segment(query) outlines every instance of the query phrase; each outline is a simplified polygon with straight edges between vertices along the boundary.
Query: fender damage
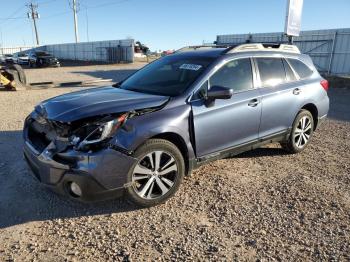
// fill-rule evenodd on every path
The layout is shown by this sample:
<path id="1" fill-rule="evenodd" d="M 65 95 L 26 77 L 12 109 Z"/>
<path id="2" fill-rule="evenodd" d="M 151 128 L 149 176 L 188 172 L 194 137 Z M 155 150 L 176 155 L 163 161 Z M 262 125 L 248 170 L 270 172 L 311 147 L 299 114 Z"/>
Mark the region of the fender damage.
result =
<path id="1" fill-rule="evenodd" d="M 115 197 L 123 193 L 123 189 L 130 185 L 126 175 L 137 160 L 131 156 L 129 151 L 118 146 L 114 139 L 114 135 L 80 149 L 79 145 L 103 125 L 123 116 L 123 121 L 118 128 L 118 132 L 127 132 L 128 125 L 123 125 L 131 120 L 161 109 L 168 102 L 168 98 L 156 99 L 158 100 L 144 104 L 144 100 L 133 110 L 108 113 L 109 109 L 101 114 L 91 116 L 85 112 L 81 113 L 87 118 L 70 121 L 62 121 L 63 115 L 68 120 L 72 120 L 72 116 L 66 112 L 61 113 L 54 117 L 52 108 L 48 107 L 48 103 L 55 103 L 49 100 L 37 107 L 26 119 L 24 130 L 24 156 L 36 178 L 45 185 L 60 193 L 72 196 L 84 201 L 98 200 Z M 67 186 L 74 182 L 79 185 L 82 191 L 82 196 L 71 195 Z"/>

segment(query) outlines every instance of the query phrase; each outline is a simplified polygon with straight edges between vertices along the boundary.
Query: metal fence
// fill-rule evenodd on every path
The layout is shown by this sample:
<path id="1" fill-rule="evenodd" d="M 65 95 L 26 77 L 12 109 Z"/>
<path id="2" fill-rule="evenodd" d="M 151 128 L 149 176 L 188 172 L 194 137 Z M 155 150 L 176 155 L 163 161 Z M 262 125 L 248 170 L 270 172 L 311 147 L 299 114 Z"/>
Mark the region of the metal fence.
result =
<path id="1" fill-rule="evenodd" d="M 24 51 L 37 50 L 46 51 L 59 59 L 65 60 L 84 61 L 106 62 L 109 63 L 119 63 L 123 62 L 132 63 L 134 60 L 134 39 L 128 39 L 126 40 L 121 40 L 99 41 L 92 42 L 74 43 L 61 44 L 47 45 L 36 47 L 6 47 L 0 48 L 0 54 L 12 54 Z"/>
<path id="2" fill-rule="evenodd" d="M 74 43 L 65 44 L 47 45 L 42 47 L 41 49 L 47 51 L 55 56 L 60 59 L 70 60 L 91 61 L 107 62 L 111 63 L 130 62 L 134 62 L 134 40 L 130 39 L 125 40 L 98 41 L 94 42 Z"/>
<path id="3" fill-rule="evenodd" d="M 294 37 L 294 42 L 303 53 L 310 55 L 315 65 L 321 73 L 333 75 L 350 75 L 350 28 L 345 29 L 314 30 L 310 31 L 302 31 L 299 37 Z M 250 42 L 257 42 L 280 43 L 287 42 L 287 38 L 283 33 L 279 32 L 280 33 L 269 33 L 247 34 L 225 35 L 217 35 L 217 44 L 240 44 Z"/>
<path id="4" fill-rule="evenodd" d="M 17 47 L 1 47 L 0 50 L 0 55 L 10 54 L 14 54 L 20 52 L 21 52 L 35 48 L 36 47 L 30 46 L 19 46 Z"/>

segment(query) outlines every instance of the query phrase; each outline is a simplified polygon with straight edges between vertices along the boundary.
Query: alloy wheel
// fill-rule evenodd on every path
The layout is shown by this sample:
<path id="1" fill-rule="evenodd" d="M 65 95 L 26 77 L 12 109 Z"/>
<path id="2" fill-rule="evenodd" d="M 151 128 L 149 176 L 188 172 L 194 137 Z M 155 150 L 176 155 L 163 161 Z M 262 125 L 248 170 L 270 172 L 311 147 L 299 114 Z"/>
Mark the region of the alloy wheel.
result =
<path id="1" fill-rule="evenodd" d="M 299 121 L 297 126 L 294 132 L 294 141 L 295 145 L 299 148 L 303 148 L 308 142 L 310 138 L 312 131 L 312 120 L 307 116 L 303 116 Z"/>
<path id="2" fill-rule="evenodd" d="M 163 151 L 154 151 L 147 154 L 138 162 L 134 168 L 132 176 L 132 180 L 133 188 L 139 197 L 150 200 L 156 199 L 163 196 L 168 193 L 175 183 L 178 173 L 178 167 L 176 162 L 174 158 L 170 153 Z"/>

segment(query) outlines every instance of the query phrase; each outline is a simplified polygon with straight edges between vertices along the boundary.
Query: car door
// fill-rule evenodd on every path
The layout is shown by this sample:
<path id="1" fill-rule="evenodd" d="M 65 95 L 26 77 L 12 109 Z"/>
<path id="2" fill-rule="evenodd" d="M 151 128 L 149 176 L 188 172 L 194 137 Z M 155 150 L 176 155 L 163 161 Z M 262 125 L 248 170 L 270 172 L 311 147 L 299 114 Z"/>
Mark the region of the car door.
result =
<path id="1" fill-rule="evenodd" d="M 257 66 L 261 87 L 259 88 L 261 96 L 262 108 L 261 122 L 259 130 L 259 138 L 263 139 L 263 138 L 279 134 L 287 131 L 291 127 L 295 117 L 304 99 L 296 77 L 292 70 L 284 59 L 279 57 L 260 57 L 254 59 Z"/>
<path id="2" fill-rule="evenodd" d="M 228 61 L 213 74 L 209 78 L 203 85 L 199 92 L 199 98 L 191 102 L 193 115 L 196 155 L 200 157 L 244 144 L 257 139 L 260 120 L 261 106 L 259 94 L 258 90 L 254 88 L 254 78 L 252 64 L 250 58 L 241 58 Z M 210 89 L 211 86 L 219 86 L 234 90 L 233 96 L 229 99 L 217 99 L 212 104 L 206 102 L 205 95 L 205 90 Z"/>

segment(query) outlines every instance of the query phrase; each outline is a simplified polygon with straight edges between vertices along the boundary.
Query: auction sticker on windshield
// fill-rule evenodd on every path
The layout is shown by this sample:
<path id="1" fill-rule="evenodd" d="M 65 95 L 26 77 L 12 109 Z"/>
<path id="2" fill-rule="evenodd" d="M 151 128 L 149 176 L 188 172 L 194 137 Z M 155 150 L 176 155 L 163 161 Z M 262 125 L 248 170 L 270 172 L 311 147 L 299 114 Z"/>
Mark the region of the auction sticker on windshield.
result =
<path id="1" fill-rule="evenodd" d="M 189 70 L 197 71 L 202 67 L 201 65 L 191 64 L 184 64 L 180 66 L 180 69 Z"/>

